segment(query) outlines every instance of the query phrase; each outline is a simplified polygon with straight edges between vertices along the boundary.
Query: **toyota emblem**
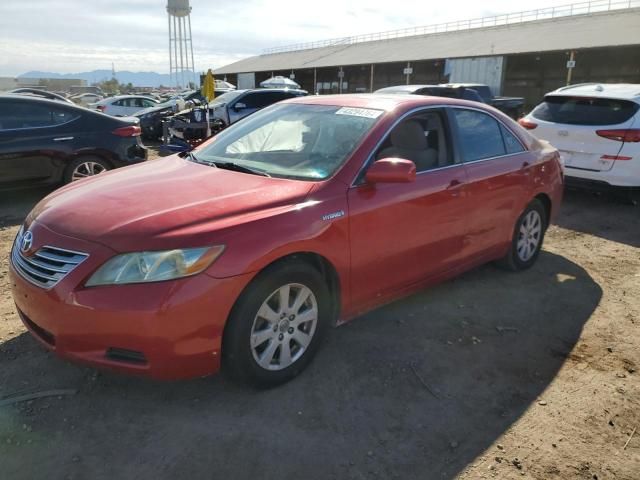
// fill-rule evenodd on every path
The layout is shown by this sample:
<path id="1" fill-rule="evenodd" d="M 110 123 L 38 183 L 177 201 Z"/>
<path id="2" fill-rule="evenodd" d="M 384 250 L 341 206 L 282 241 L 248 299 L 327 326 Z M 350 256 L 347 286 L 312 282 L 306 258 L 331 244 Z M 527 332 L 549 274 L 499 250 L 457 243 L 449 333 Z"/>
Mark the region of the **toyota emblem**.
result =
<path id="1" fill-rule="evenodd" d="M 21 241 L 20 250 L 24 253 L 28 252 L 31 248 L 33 244 L 33 235 L 31 231 L 27 231 L 23 236 Z"/>

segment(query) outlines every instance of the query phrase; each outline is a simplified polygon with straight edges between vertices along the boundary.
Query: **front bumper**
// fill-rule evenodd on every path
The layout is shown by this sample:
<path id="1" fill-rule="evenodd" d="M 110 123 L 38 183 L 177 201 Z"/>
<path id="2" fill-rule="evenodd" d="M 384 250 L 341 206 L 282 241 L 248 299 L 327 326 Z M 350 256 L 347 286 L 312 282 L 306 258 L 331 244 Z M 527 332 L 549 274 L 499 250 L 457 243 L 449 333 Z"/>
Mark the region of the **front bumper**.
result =
<path id="1" fill-rule="evenodd" d="M 114 253 L 105 247 L 58 235 L 35 223 L 30 229 L 43 245 L 63 245 L 67 248 L 90 253 L 90 257 L 50 290 L 46 290 L 31 283 L 21 276 L 10 262 L 9 276 L 12 295 L 23 323 L 40 343 L 60 357 L 98 367 L 128 373 L 145 375 L 158 379 L 172 379 L 191 378 L 215 373 L 219 370 L 223 330 L 233 304 L 249 280 L 250 274 L 224 279 L 215 279 L 205 274 L 173 281 L 143 284 L 86 288 L 82 286 L 89 275 Z"/>

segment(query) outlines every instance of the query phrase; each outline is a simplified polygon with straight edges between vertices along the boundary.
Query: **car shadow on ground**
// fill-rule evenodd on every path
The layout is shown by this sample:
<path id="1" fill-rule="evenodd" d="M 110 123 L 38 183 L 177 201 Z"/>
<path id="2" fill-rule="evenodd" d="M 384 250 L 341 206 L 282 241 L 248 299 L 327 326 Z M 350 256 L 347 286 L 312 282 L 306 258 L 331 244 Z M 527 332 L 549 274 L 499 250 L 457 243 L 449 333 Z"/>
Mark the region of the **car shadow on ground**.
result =
<path id="1" fill-rule="evenodd" d="M 596 193 L 584 190 L 566 189 L 561 210 L 561 216 L 556 220 L 556 225 L 576 232 L 587 233 L 602 238 L 640 248 L 640 206 L 635 206 L 612 193 Z"/>
<path id="2" fill-rule="evenodd" d="M 18 189 L 6 191 L 0 191 L 0 228 L 8 227 L 21 224 L 26 216 L 39 201 L 53 191 L 56 187 L 41 187 L 37 188 L 32 188 Z"/>
<path id="3" fill-rule="evenodd" d="M 0 408 L 0 456 L 6 478 L 186 478 L 353 478 L 452 479 L 471 463 L 530 408 L 543 408 L 537 403 L 566 360 L 602 296 L 602 290 L 582 268 L 560 256 L 544 251 L 534 269 L 517 275 L 486 266 L 365 315 L 333 331 L 311 367 L 292 382 L 272 390 L 256 391 L 229 383 L 222 377 L 165 383 L 96 371 L 55 359 L 25 333 L 0 345 L 0 398 L 20 391 L 77 388 L 76 396 L 43 399 Z"/>

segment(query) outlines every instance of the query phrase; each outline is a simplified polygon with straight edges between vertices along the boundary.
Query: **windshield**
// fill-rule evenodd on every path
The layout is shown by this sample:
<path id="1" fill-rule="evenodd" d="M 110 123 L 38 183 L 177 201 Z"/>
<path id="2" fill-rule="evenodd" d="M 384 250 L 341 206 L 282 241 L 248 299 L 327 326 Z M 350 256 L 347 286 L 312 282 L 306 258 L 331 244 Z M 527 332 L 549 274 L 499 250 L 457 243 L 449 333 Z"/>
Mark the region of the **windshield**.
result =
<path id="1" fill-rule="evenodd" d="M 266 108 L 221 132 L 209 146 L 195 152 L 198 161 L 203 163 L 230 162 L 249 168 L 255 169 L 275 177 L 309 180 L 320 180 L 328 178 L 342 165 L 376 121 L 383 111 L 371 109 L 321 105 L 289 104 L 281 104 Z"/>

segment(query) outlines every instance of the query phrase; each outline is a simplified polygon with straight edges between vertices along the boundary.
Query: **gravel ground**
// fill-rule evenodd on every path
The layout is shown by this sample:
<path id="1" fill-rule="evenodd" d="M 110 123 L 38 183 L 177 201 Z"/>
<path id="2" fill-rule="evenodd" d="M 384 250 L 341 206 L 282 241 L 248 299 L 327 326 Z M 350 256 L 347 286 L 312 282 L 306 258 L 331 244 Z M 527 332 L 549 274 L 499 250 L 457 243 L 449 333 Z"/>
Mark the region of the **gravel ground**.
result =
<path id="1" fill-rule="evenodd" d="M 0 479 L 212 478 L 415 479 L 603 479 L 636 480 L 640 477 L 640 431 L 626 444 L 640 419 L 640 208 L 584 193 L 568 193 L 559 222 L 550 228 L 542 255 L 533 270 L 512 275 L 489 265 L 372 312 L 334 330 L 309 369 L 293 382 L 271 391 L 255 391 L 230 384 L 221 376 L 167 384 L 102 372 L 57 360 L 26 333 L 15 312 L 9 292 L 7 275 L 9 247 L 26 212 L 48 191 L 36 190 L 0 194 L 0 402 L 17 395 L 54 389 L 74 389 L 75 393 L 0 406 Z"/>

